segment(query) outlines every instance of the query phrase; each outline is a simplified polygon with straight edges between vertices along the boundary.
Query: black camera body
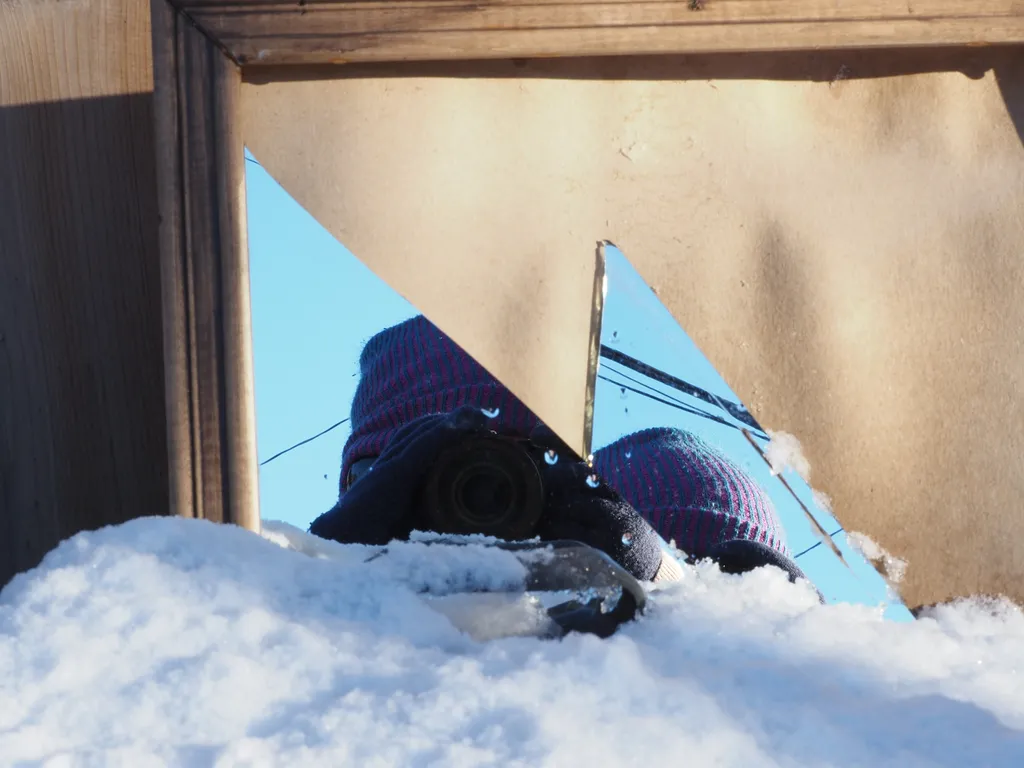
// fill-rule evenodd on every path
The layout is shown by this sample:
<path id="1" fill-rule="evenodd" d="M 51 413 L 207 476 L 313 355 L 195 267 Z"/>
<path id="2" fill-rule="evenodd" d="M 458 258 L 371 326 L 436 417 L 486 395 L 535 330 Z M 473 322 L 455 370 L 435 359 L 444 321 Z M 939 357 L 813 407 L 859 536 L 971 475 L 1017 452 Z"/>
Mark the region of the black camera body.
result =
<path id="1" fill-rule="evenodd" d="M 489 433 L 471 435 L 441 453 L 433 463 L 420 490 L 419 503 L 422 529 L 458 535 L 482 534 L 509 541 L 531 538 L 545 508 L 545 490 L 540 462 L 545 461 L 545 449 L 526 439 Z"/>

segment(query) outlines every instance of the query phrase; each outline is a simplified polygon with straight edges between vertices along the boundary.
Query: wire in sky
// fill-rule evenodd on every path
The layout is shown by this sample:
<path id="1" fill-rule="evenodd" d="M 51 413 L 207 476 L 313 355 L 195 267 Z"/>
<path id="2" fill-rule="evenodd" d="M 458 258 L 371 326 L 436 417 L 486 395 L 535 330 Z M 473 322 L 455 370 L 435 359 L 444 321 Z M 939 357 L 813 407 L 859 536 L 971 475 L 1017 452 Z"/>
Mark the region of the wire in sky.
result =
<path id="1" fill-rule="evenodd" d="M 614 361 L 660 383 L 667 385 L 693 397 L 703 400 L 710 405 L 720 407 L 738 421 L 761 432 L 765 431 L 742 404 L 732 402 L 703 389 L 619 351 L 602 344 L 600 348 L 600 356 Z"/>
<path id="2" fill-rule="evenodd" d="M 794 560 L 808 553 L 816 548 L 821 545 L 824 541 L 820 540 L 818 542 L 797 554 L 793 556 Z M 841 527 L 828 536 L 830 539 L 845 529 Z"/>
<path id="3" fill-rule="evenodd" d="M 610 372 L 647 389 L 660 396 L 673 401 L 681 405 L 685 405 L 685 401 L 660 390 L 652 385 L 630 376 L 624 372 L 610 367 L 606 362 L 603 366 Z"/>
<path id="4" fill-rule="evenodd" d="M 730 427 L 734 426 L 720 417 L 702 410 L 668 399 L 660 392 L 656 395 L 628 385 L 603 374 L 599 374 L 597 378 L 613 384 L 623 390 L 627 390 L 648 398 L 654 401 L 694 415 L 709 419 Z"/>
<path id="5" fill-rule="evenodd" d="M 740 431 L 744 431 L 744 428 L 712 413 L 687 405 L 683 402 L 653 387 L 612 369 L 606 369 L 611 373 L 629 380 L 654 392 L 656 395 L 636 388 L 610 378 L 606 375 L 599 374 L 598 378 L 609 382 L 621 388 L 648 398 L 654 401 L 715 422 Z M 769 436 L 756 433 L 751 433 L 757 437 L 767 440 Z"/>
<path id="6" fill-rule="evenodd" d="M 667 394 L 650 385 L 633 378 L 622 372 L 612 369 L 607 369 L 612 373 L 650 390 L 656 394 L 652 394 L 601 374 L 597 377 L 625 390 L 628 390 L 652 400 L 687 413 L 711 420 L 734 429 L 742 429 L 741 427 L 711 413 L 686 405 L 682 401 Z M 304 445 L 328 433 L 351 419 L 345 418 L 318 433 L 299 442 L 275 454 L 266 460 L 260 463 L 261 467 L 299 447 Z"/>
<path id="7" fill-rule="evenodd" d="M 606 362 L 604 365 L 607 370 L 612 373 L 647 389 L 659 396 L 673 401 L 680 405 L 692 408 L 692 406 L 686 406 L 685 401 L 668 393 L 658 389 L 652 385 L 634 378 L 622 371 L 609 367 Z M 720 420 L 701 409 L 694 409 L 693 412 L 713 420 Z M 768 439 L 767 435 L 756 434 L 761 438 Z M 647 375 L 642 372 L 641 375 Z"/>
<path id="8" fill-rule="evenodd" d="M 264 466 L 279 457 L 330 432 L 339 426 L 349 421 L 349 418 L 345 418 L 320 432 L 293 445 L 275 454 L 266 460 L 261 462 L 259 466 Z"/>

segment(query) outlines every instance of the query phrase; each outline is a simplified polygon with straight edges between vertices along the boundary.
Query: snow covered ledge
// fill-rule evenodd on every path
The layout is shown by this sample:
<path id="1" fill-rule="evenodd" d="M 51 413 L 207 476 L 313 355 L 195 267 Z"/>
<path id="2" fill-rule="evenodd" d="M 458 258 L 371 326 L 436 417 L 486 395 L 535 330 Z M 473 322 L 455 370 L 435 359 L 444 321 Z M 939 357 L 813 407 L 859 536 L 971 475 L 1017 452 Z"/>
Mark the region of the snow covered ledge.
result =
<path id="1" fill-rule="evenodd" d="M 819 605 L 810 590 L 769 569 L 734 578 L 704 567 L 685 580 L 653 591 L 648 615 L 606 640 L 576 635 L 556 642 L 519 638 L 477 643 L 460 633 L 385 570 L 361 564 L 363 549 L 310 540 L 301 532 L 268 523 L 264 538 L 237 527 L 177 518 L 147 518 L 77 536 L 52 551 L 39 568 L 18 576 L 0 594 L 0 754 L 5 762 L 116 766 L 289 765 L 613 765 L 642 764 L 735 765 L 1024 765 L 1024 699 L 1019 678 L 1024 668 L 1024 615 L 1012 605 L 978 601 L 943 607 L 914 623 L 885 622 L 873 608 Z"/>

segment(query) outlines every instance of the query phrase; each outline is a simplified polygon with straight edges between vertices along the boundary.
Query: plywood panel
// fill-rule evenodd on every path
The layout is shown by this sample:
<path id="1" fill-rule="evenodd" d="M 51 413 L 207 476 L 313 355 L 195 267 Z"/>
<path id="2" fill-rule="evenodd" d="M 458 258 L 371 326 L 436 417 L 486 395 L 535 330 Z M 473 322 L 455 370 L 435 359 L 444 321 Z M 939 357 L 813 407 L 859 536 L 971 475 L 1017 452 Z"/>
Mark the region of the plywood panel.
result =
<path id="1" fill-rule="evenodd" d="M 168 510 L 154 159 L 149 7 L 147 0 L 77 0 L 73 2 L 0 2 L 0 586 L 18 571 L 33 566 L 56 542 L 81 530 Z"/>
<path id="2" fill-rule="evenodd" d="M 865 55 L 778 60 L 677 60 L 503 65 L 460 71 L 461 77 L 359 77 L 311 82 L 251 82 L 243 90 L 244 136 L 264 166 L 337 237 L 500 377 L 576 446 L 581 442 L 593 243 L 605 237 L 619 244 L 764 425 L 797 434 L 811 459 L 814 484 L 834 497 L 837 518 L 911 561 L 904 595 L 911 605 L 979 591 L 1002 591 L 1024 599 L 1024 545 L 1013 535 L 1024 485 L 1024 274 L 1024 152 L 1015 119 L 1024 109 L 1018 51 L 965 59 L 931 54 L 888 62 Z"/>

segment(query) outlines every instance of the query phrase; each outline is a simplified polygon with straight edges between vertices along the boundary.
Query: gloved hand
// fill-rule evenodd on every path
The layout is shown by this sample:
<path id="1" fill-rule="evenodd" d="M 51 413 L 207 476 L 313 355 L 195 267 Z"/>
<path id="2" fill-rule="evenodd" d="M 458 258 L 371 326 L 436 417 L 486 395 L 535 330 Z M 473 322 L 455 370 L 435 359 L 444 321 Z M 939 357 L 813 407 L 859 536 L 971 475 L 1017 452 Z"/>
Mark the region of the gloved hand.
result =
<path id="1" fill-rule="evenodd" d="M 546 493 L 546 510 L 537 527 L 537 533 L 542 540 L 569 539 L 579 541 L 604 552 L 639 580 L 652 581 L 660 566 L 663 555 L 659 536 L 642 516 L 584 462 L 578 460 L 574 453 L 545 425 L 540 425 L 530 435 L 531 441 L 554 451 L 561 458 L 552 465 L 544 461 L 541 466 Z"/>
<path id="2" fill-rule="evenodd" d="M 446 414 L 432 414 L 415 419 L 399 429 L 369 470 L 343 494 L 335 507 L 317 518 L 308 529 L 315 535 L 343 543 L 383 545 L 395 539 L 407 539 L 416 526 L 416 505 L 418 493 L 434 459 L 443 451 L 473 433 L 487 430 L 488 417 L 477 408 L 467 406 Z"/>
<path id="3" fill-rule="evenodd" d="M 344 543 L 385 544 L 394 539 L 407 539 L 421 519 L 417 509 L 418 495 L 436 456 L 471 434 L 489 431 L 488 417 L 477 408 L 466 405 L 450 413 L 424 416 L 402 427 L 367 472 L 344 493 L 335 507 L 315 520 L 309 529 L 312 534 Z M 538 461 L 546 492 L 545 509 L 534 533 L 543 540 L 572 539 L 602 550 L 639 580 L 651 580 L 660 568 L 662 554 L 658 537 L 642 517 L 603 481 L 591 479 L 593 472 L 549 428 L 541 426 L 530 435 L 539 451 L 554 450 L 560 458 L 554 464 Z"/>
<path id="4" fill-rule="evenodd" d="M 803 579 L 814 585 L 794 561 L 772 548 L 760 542 L 748 540 L 730 540 L 713 546 L 707 553 L 705 557 L 717 563 L 721 571 L 728 574 L 742 574 L 766 565 L 778 567 L 787 573 L 790 582 L 794 583 L 799 579 Z M 820 603 L 825 604 L 824 595 L 814 586 Z"/>
<path id="5" fill-rule="evenodd" d="M 705 556 L 718 564 L 721 571 L 728 574 L 742 574 L 762 566 L 771 565 L 779 568 L 786 572 L 791 582 L 806 577 L 794 561 L 786 557 L 776 550 L 760 542 L 740 539 L 722 542 L 711 547 Z"/>

